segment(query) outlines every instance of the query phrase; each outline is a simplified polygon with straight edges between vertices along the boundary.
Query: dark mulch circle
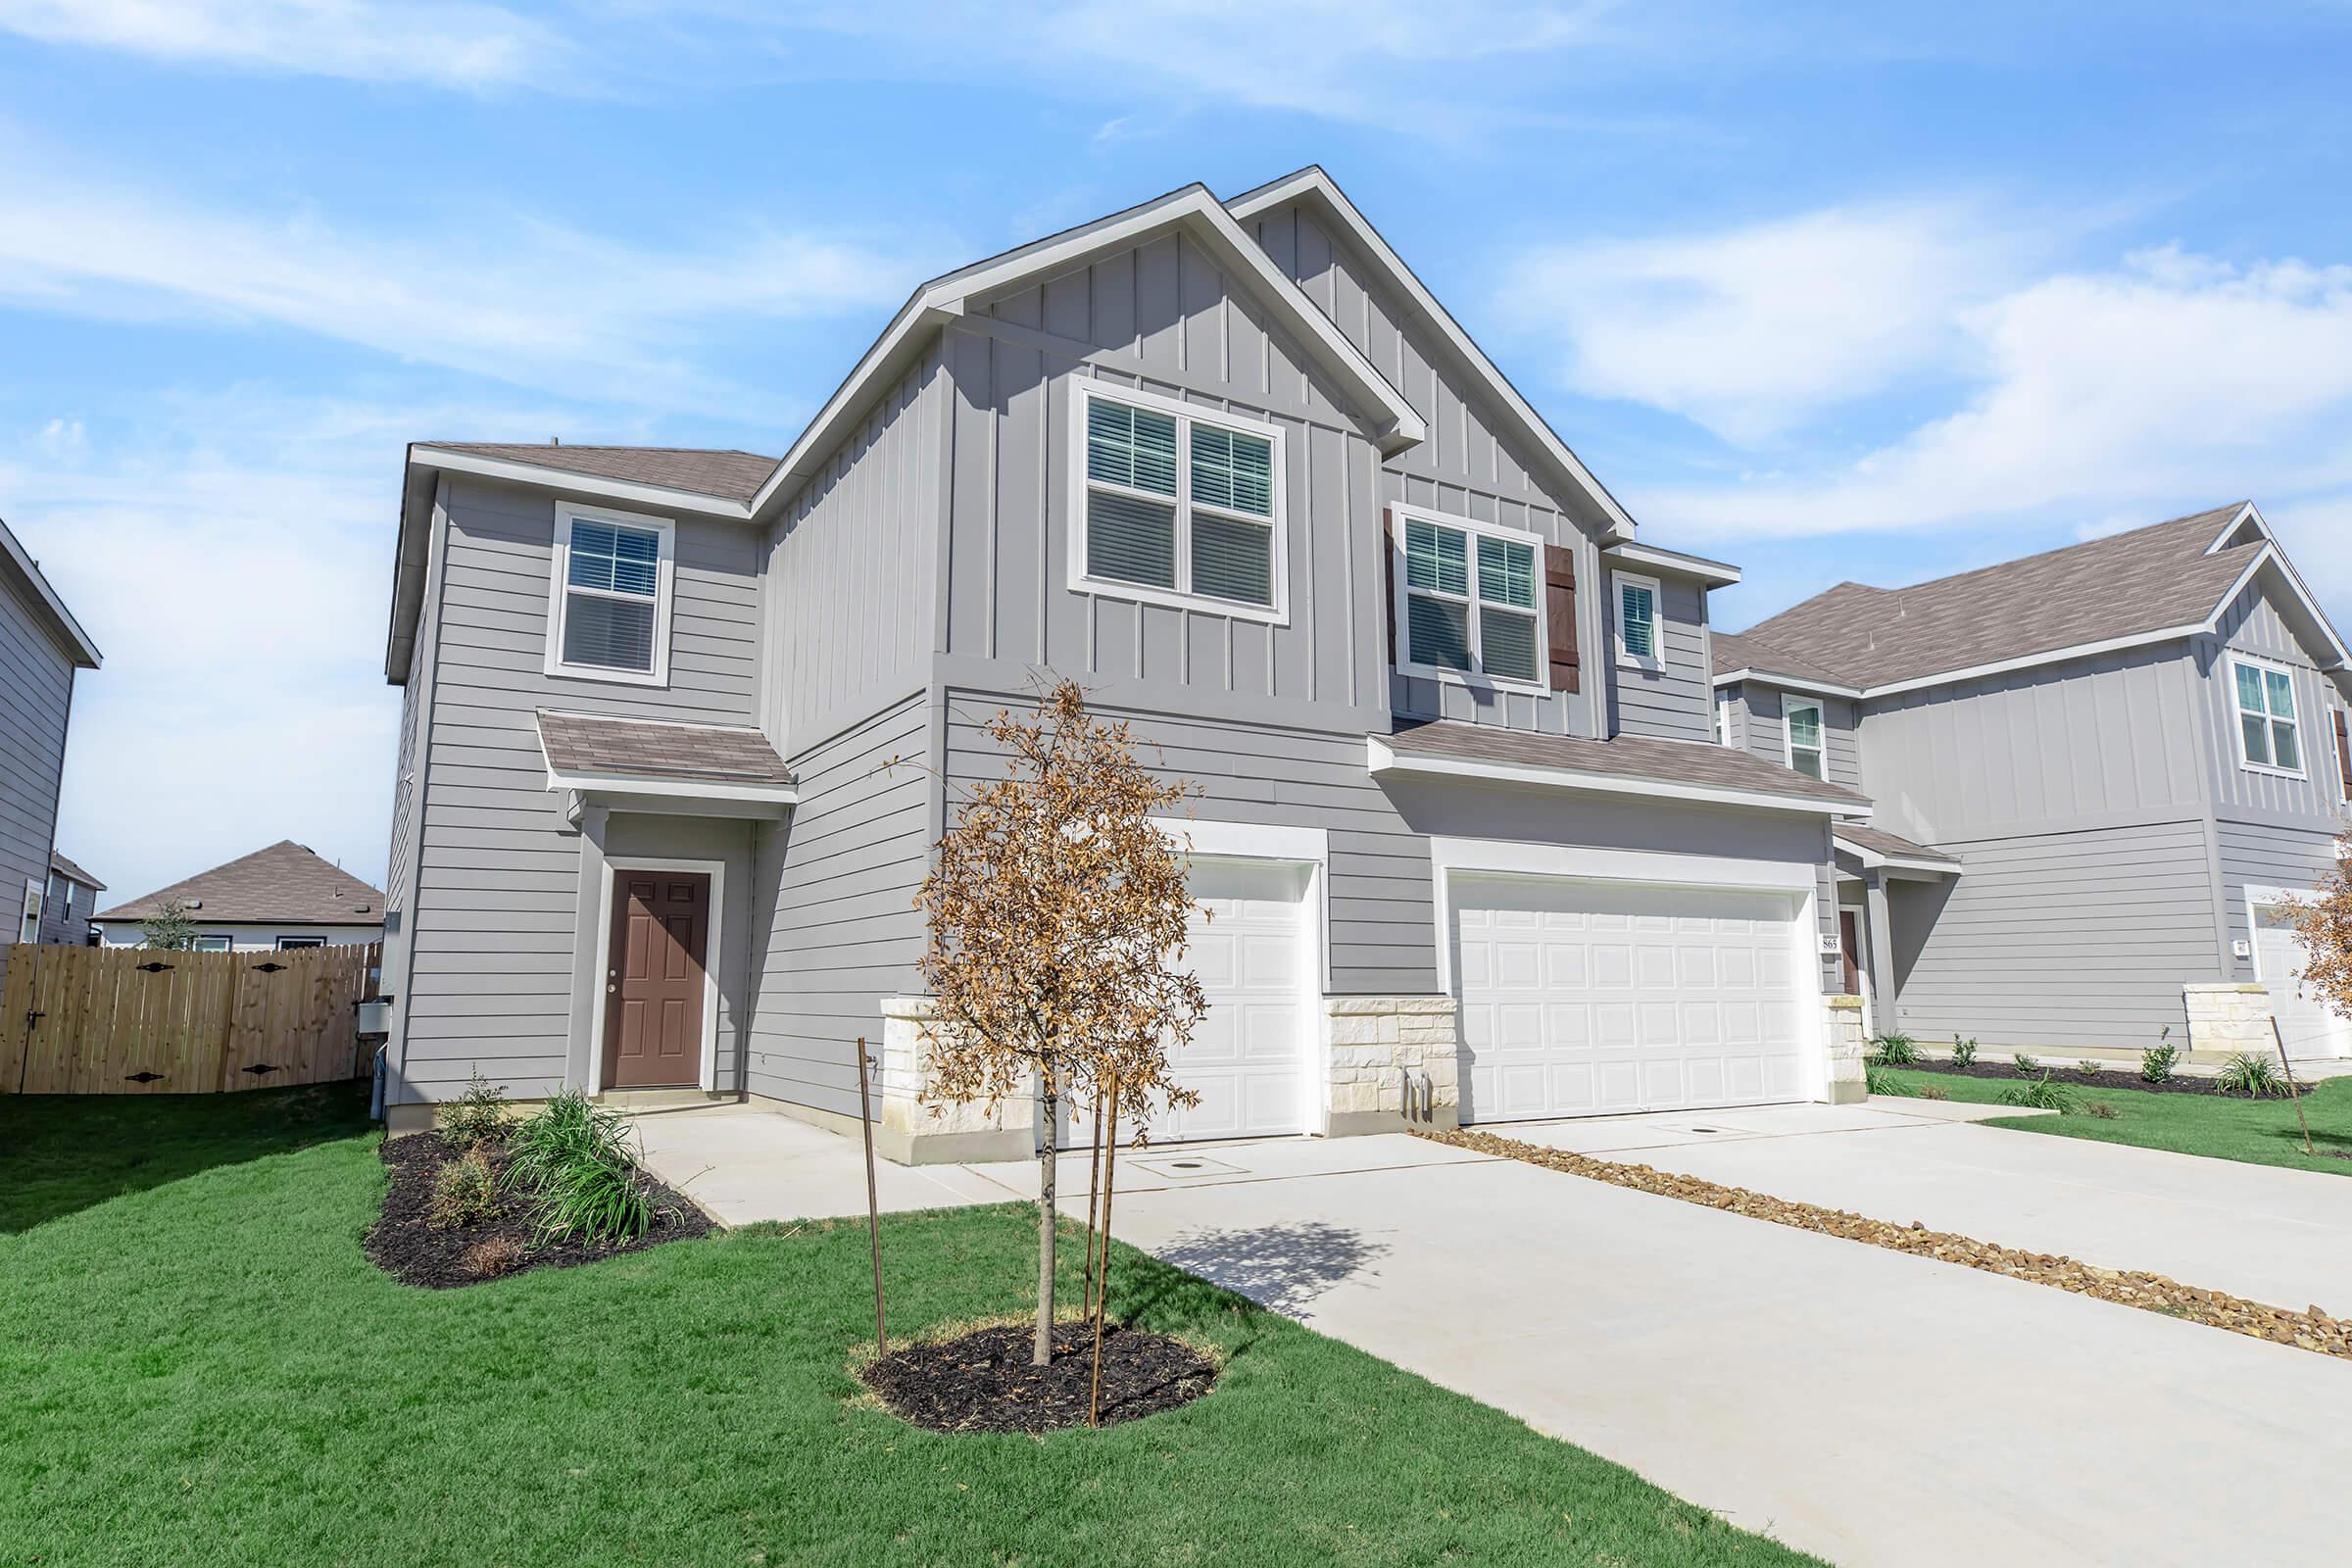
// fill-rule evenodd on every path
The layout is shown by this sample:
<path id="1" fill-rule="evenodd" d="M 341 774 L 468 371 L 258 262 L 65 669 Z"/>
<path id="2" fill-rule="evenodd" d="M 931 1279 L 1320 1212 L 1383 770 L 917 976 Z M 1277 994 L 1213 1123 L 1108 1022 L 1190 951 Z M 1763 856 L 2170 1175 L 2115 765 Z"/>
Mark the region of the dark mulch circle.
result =
<path id="1" fill-rule="evenodd" d="M 393 1178 L 379 1219 L 365 1238 L 365 1251 L 378 1266 L 408 1284 L 434 1289 L 458 1288 L 539 1268 L 574 1266 L 707 1234 L 714 1227 L 691 1201 L 640 1170 L 638 1177 L 657 1205 L 656 1224 L 641 1238 L 614 1246 L 568 1241 L 536 1248 L 532 1242 L 534 1206 L 528 1200 L 509 1198 L 505 1214 L 497 1220 L 443 1229 L 428 1223 L 435 1175 L 457 1152 L 437 1131 L 385 1140 L 380 1153 Z M 467 1255 L 485 1245 L 508 1251 L 510 1263 L 492 1274 Z M 493 1163 L 503 1171 L 504 1154 L 493 1153 Z"/>
<path id="2" fill-rule="evenodd" d="M 1034 1327 L 1012 1326 L 987 1329 L 942 1343 L 908 1346 L 869 1364 L 861 1377 L 893 1411 L 915 1425 L 946 1433 L 1036 1433 L 1087 1425 L 1094 1361 L 1092 1326 L 1072 1322 L 1054 1329 L 1053 1363 L 1043 1368 L 1030 1365 Z M 1209 1393 L 1217 1367 L 1201 1353 L 1168 1337 L 1107 1324 L 1103 1335 L 1101 1420 L 1105 1426 L 1180 1407 Z"/>
<path id="3" fill-rule="evenodd" d="M 1899 1070 L 2000 1081 L 2006 1083 L 2029 1083 L 2038 1080 L 2046 1069 L 2051 1082 L 2085 1088 L 2168 1094 L 2196 1094 L 2210 1097 L 2218 1095 L 2211 1078 L 2176 1077 L 2157 1084 L 2142 1080 L 2136 1068 L 2120 1062 L 2114 1069 L 2086 1075 L 2068 1062 L 2044 1060 L 2033 1075 L 2022 1075 L 2005 1059 L 1989 1062 L 1982 1059 L 1963 1069 L 1946 1059 L 1925 1059 Z M 2309 1093 L 2309 1085 L 2300 1085 L 2301 1092 Z M 2246 1096 L 2223 1096 L 2242 1100 Z"/>

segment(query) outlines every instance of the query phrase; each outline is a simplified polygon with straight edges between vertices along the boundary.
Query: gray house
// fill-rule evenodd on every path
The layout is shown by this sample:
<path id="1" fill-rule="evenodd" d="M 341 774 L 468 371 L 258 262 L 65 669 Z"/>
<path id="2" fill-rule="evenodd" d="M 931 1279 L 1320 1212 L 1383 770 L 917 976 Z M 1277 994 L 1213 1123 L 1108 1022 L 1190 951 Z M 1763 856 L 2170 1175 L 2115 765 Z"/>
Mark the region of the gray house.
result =
<path id="1" fill-rule="evenodd" d="M 40 942 L 45 922 L 44 906 L 52 873 L 56 819 L 75 671 L 100 665 L 100 653 L 12 531 L 0 521 L 0 980 L 4 980 L 8 944 Z"/>
<path id="2" fill-rule="evenodd" d="M 2243 503 L 1896 591 L 1843 583 L 1713 646 L 1719 733 L 1729 746 L 1868 793 L 1879 808 L 1872 823 L 1838 827 L 1838 906 L 1850 986 L 1866 996 L 1871 1025 L 1938 1041 L 1960 1033 L 1992 1048 L 2088 1055 L 2136 1052 L 2164 1035 L 2202 1054 L 2273 1049 L 2272 1017 L 2295 1056 L 2352 1056 L 2352 1026 L 2296 984 L 2307 957 L 2285 906 L 2332 867 L 2352 779 L 2345 706 L 2352 675 L 2345 648 L 2253 505 Z"/>
<path id="3" fill-rule="evenodd" d="M 92 919 L 96 911 L 96 895 L 106 890 L 105 885 L 72 859 L 60 854 L 52 854 L 43 909 L 39 941 L 55 945 L 88 945 L 92 937 Z"/>
<path id="4" fill-rule="evenodd" d="M 884 1148 L 906 1160 L 1026 1153 L 1037 1136 L 1028 1105 L 926 1113 L 915 888 L 961 787 L 1001 767 L 982 725 L 1047 671 L 1079 679 L 1200 795 L 1193 817 L 1165 825 L 1191 852 L 1195 896 L 1217 913 L 1192 951 L 1212 1007 L 1181 1069 L 1202 1103 L 1158 1127 L 1160 1137 L 1343 1133 L 1438 1123 L 1857 1095 L 1860 1004 L 1841 991 L 1833 827 L 1871 819 L 1860 790 L 1714 743 L 1707 595 L 1736 569 L 1652 544 L 1319 169 L 1223 202 L 1197 184 L 920 286 L 781 459 L 732 452 L 426 442 L 409 449 L 385 669 L 405 695 L 386 919 L 393 1126 L 417 1127 L 477 1069 L 523 1098 L 570 1087 L 633 1102 L 746 1096 L 834 1127 L 857 1115 L 854 1042 L 880 1046 Z"/>

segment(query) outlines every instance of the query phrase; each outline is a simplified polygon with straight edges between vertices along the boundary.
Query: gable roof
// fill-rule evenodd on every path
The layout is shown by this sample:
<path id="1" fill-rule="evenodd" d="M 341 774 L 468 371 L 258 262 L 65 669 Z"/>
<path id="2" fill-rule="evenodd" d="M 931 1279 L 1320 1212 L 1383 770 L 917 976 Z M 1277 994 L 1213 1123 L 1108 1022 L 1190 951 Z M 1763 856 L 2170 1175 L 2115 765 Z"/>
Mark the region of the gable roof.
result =
<path id="1" fill-rule="evenodd" d="M 1831 829 L 1837 845 L 1854 852 L 1867 869 L 1891 864 L 1908 868 L 1947 870 L 1956 875 L 1962 868 L 1962 861 L 1953 854 L 1936 847 L 1925 845 L 1880 829 L 1849 823 L 1838 823 Z"/>
<path id="2" fill-rule="evenodd" d="M 51 869 L 74 882 L 96 891 L 105 891 L 107 886 L 67 857 L 53 852 L 50 858 Z"/>
<path id="3" fill-rule="evenodd" d="M 157 913 L 166 900 L 176 899 L 187 905 L 199 924 L 380 924 L 384 898 L 379 890 L 328 862 L 304 846 L 287 839 L 99 913 L 99 920 L 137 920 Z"/>
<path id="4" fill-rule="evenodd" d="M 575 446 L 466 442 L 425 442 L 414 449 L 435 454 L 461 454 L 502 463 L 522 465 L 574 475 L 614 479 L 742 503 L 748 502 L 776 466 L 777 459 L 739 450 L 602 445 Z"/>
<path id="5" fill-rule="evenodd" d="M 1845 581 L 1741 633 L 1743 647 L 1769 649 L 1874 696 L 2045 662 L 2212 632 L 2237 593 L 2264 567 L 2276 566 L 2328 645 L 2334 668 L 2351 659 L 2248 501 L 1891 591 Z M 1729 680 L 1718 655 L 1716 680 Z"/>
<path id="6" fill-rule="evenodd" d="M 542 749 L 551 775 L 560 782 L 577 784 L 587 780 L 675 781 L 789 788 L 795 781 L 792 772 L 763 733 L 756 727 L 691 723 L 539 710 L 535 715 Z"/>
<path id="7" fill-rule="evenodd" d="M 103 661 L 100 652 L 39 569 L 38 564 L 4 522 L 0 519 L 0 582 L 14 582 L 46 624 L 46 629 L 77 667 L 98 668 Z"/>

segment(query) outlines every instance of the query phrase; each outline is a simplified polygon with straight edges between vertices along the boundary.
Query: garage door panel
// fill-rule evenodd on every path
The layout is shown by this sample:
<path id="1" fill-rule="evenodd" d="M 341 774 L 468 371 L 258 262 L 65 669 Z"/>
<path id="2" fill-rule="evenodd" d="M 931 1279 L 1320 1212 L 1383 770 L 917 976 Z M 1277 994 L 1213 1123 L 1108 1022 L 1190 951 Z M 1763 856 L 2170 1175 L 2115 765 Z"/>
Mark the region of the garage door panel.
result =
<path id="1" fill-rule="evenodd" d="M 1734 1104 L 1802 1096 L 1804 1041 L 1793 895 L 1744 890 L 1631 886 L 1561 879 L 1464 876 L 1454 882 L 1456 966 L 1463 1010 L 1465 1119 L 1489 1121 L 1607 1111 Z"/>

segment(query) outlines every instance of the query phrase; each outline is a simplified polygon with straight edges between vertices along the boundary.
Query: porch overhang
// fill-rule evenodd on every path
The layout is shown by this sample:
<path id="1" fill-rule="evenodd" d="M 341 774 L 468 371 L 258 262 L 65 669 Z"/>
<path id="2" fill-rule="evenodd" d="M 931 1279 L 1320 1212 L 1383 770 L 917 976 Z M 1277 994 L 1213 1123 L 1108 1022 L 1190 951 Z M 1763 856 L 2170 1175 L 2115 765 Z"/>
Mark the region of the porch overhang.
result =
<path id="1" fill-rule="evenodd" d="M 751 726 L 699 724 L 542 710 L 535 715 L 548 789 L 568 792 L 567 813 L 575 820 L 583 807 L 597 804 L 627 810 L 731 816 L 779 817 L 797 802 L 797 782 L 764 734 Z"/>
<path id="2" fill-rule="evenodd" d="M 1960 876 L 1965 868 L 1958 858 L 1933 846 L 1922 845 L 1879 829 L 1840 825 L 1833 829 L 1839 876 L 1861 882 L 1871 871 L 1897 878 L 1934 879 Z"/>
<path id="3" fill-rule="evenodd" d="M 1461 779 L 1739 809 L 1807 815 L 1856 821 L 1867 820 L 1873 808 L 1867 798 L 1713 744 L 1628 738 L 1606 741 L 1530 734 L 1442 720 L 1386 735 L 1367 736 L 1367 769 L 1374 777 L 1418 776 Z"/>

